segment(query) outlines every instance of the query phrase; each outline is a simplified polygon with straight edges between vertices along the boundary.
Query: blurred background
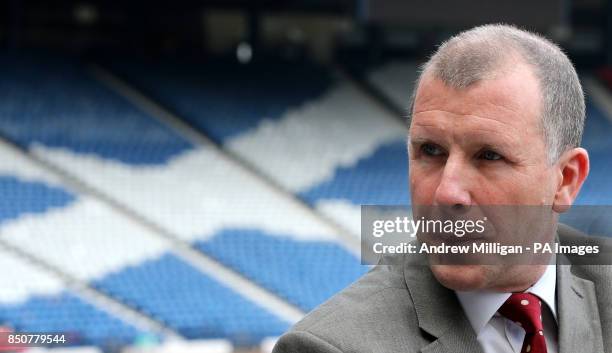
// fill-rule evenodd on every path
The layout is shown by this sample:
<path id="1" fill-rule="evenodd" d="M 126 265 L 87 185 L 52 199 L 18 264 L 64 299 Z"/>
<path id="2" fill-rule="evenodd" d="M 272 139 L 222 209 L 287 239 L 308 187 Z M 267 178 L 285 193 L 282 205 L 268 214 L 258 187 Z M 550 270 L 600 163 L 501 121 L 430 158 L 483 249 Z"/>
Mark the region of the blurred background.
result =
<path id="1" fill-rule="evenodd" d="M 560 44 L 576 64 L 587 94 L 587 121 L 583 144 L 591 153 L 592 171 L 577 203 L 588 205 L 609 205 L 612 199 L 609 168 L 612 164 L 612 8 L 605 0 L 485 1 L 309 0 L 265 1 L 248 0 L 174 1 L 3 1 L 0 10 L 0 332 L 64 332 L 71 343 L 65 352 L 270 352 L 276 338 L 307 313 L 369 270 L 359 260 L 360 204 L 408 205 L 405 111 L 419 66 L 442 40 L 463 29 L 484 23 L 506 22 L 539 32 Z"/>

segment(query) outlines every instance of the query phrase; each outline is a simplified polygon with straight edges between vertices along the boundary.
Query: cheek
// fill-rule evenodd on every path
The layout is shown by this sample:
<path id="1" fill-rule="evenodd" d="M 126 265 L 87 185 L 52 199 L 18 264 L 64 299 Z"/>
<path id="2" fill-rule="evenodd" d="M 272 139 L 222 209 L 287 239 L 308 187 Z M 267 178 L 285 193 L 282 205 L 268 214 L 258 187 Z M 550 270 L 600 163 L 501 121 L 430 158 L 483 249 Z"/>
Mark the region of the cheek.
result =
<path id="1" fill-rule="evenodd" d="M 539 205 L 548 203 L 554 195 L 554 187 L 550 187 L 552 181 L 550 173 L 539 168 L 529 167 L 518 169 L 508 167 L 494 170 L 487 170 L 473 175 L 473 198 L 475 203 L 482 205 L 514 205 L 518 204 L 533 205 Z"/>
<path id="2" fill-rule="evenodd" d="M 544 171 L 538 179 L 540 183 L 540 187 L 541 199 L 543 200 L 543 204 L 552 205 L 559 185 L 558 184 L 559 181 L 555 172 L 553 169 Z"/>
<path id="3" fill-rule="evenodd" d="M 501 198 L 507 200 L 512 204 L 538 205 L 547 204 L 551 201 L 554 196 L 554 187 L 551 186 L 552 180 L 550 175 L 545 171 L 530 171 L 530 173 L 524 174 L 510 174 L 503 183 L 498 188 Z"/>
<path id="4" fill-rule="evenodd" d="M 410 190 L 413 204 L 427 205 L 432 203 L 438 183 L 436 173 L 427 172 L 421 168 L 416 166 L 412 166 L 409 171 L 409 178 Z"/>

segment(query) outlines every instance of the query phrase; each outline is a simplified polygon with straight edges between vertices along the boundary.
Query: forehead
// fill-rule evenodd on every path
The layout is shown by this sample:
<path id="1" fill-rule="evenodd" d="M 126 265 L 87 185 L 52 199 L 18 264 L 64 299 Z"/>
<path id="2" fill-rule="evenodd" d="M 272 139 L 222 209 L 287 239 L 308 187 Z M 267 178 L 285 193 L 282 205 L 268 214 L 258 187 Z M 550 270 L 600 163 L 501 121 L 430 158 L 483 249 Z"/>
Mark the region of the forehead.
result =
<path id="1" fill-rule="evenodd" d="M 538 126 L 541 109 L 541 93 L 538 81 L 530 67 L 524 64 L 517 64 L 498 71 L 492 78 L 479 81 L 465 88 L 456 88 L 450 87 L 429 72 L 425 72 L 417 89 L 413 111 L 413 124 L 423 119 L 432 120 L 428 123 L 436 123 L 439 119 L 432 118 L 450 114 L 456 116 L 475 117 L 482 118 L 469 122 L 480 124 L 521 126 L 525 128 Z"/>

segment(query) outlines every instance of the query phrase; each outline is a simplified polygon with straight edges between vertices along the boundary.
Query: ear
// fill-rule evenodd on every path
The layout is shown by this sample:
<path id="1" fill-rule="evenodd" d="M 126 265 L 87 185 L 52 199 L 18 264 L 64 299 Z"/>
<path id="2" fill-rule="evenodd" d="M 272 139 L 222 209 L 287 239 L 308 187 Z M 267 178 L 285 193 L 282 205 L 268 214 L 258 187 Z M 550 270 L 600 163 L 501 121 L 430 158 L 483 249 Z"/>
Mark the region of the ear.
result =
<path id="1" fill-rule="evenodd" d="M 558 168 L 559 182 L 556 191 L 553 204 L 553 210 L 558 213 L 566 212 L 570 208 L 589 173 L 589 157 L 587 151 L 583 148 L 574 148 L 563 153 L 558 162 L 556 168 Z"/>

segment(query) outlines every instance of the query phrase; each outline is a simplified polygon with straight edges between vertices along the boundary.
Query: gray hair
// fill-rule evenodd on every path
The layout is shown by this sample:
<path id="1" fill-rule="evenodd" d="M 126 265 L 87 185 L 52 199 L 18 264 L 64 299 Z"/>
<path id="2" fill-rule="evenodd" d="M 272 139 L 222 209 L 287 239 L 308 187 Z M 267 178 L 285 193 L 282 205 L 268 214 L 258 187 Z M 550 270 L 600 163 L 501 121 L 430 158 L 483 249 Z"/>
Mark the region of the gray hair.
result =
<path id="1" fill-rule="evenodd" d="M 500 70 L 512 55 L 517 55 L 532 68 L 540 84 L 542 101 L 541 126 L 543 136 L 548 148 L 548 156 L 551 163 L 557 160 L 566 150 L 580 145 L 584 128 L 585 110 L 585 102 L 582 88 L 576 72 L 571 62 L 558 46 L 542 36 L 509 25 L 495 24 L 476 27 L 458 34 L 443 43 L 433 55 L 428 62 L 424 64 L 411 98 L 409 116 L 413 113 L 414 102 L 419 83 L 423 74 L 429 72 L 449 86 L 460 89 L 465 88 L 476 82 L 493 77 L 496 72 Z"/>

